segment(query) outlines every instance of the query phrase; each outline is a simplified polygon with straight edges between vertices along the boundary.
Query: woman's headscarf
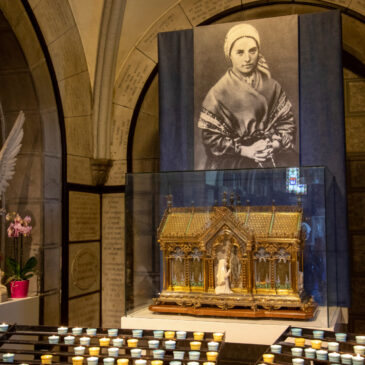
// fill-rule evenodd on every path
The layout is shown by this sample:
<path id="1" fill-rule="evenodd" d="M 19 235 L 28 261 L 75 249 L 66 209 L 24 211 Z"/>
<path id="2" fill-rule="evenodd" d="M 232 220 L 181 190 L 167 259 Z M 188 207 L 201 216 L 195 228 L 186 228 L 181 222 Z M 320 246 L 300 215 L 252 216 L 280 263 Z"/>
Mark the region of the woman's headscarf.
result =
<path id="1" fill-rule="evenodd" d="M 255 27 L 247 23 L 241 23 L 232 27 L 227 33 L 225 38 L 224 49 L 225 56 L 228 62 L 230 59 L 231 49 L 236 41 L 241 38 L 246 37 L 251 38 L 255 40 L 260 51 L 260 38 L 258 32 Z M 258 69 L 265 74 L 271 79 L 271 76 L 268 65 L 261 53 L 259 55 L 257 66 Z"/>

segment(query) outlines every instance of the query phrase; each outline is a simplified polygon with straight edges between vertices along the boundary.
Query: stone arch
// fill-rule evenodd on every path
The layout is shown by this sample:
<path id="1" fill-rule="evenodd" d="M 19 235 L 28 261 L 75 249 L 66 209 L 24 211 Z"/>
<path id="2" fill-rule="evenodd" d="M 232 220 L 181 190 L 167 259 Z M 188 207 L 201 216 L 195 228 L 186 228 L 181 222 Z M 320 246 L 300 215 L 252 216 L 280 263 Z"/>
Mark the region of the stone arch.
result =
<path id="1" fill-rule="evenodd" d="M 359 2 L 343 1 L 339 3 L 332 1 L 325 1 L 313 3 L 298 1 L 289 4 L 278 1 L 272 1 L 268 3 L 243 2 L 234 0 L 221 2 L 213 2 L 208 0 L 195 2 L 181 0 L 169 9 L 147 30 L 119 68 L 119 73 L 115 81 L 113 105 L 113 131 L 112 156 L 114 164 L 108 184 L 124 184 L 123 176 L 127 169 L 127 150 L 134 150 L 129 154 L 136 156 L 133 160 L 134 167 L 127 172 L 150 171 L 158 171 L 158 94 L 157 90 L 158 76 L 156 71 L 157 63 L 157 33 L 160 32 L 191 28 L 198 25 L 231 21 L 247 20 L 255 18 L 262 18 L 289 14 L 340 9 L 342 13 L 344 45 L 344 49 L 349 51 L 359 60 L 365 63 L 365 52 L 362 40 L 365 31 L 363 22 L 365 10 Z M 146 154 L 146 150 L 141 151 L 139 146 L 147 146 L 154 152 L 150 155 Z M 154 141 L 148 139 L 152 134 Z M 155 72 L 157 77 L 151 77 Z M 133 143 L 135 137 L 138 143 Z M 359 36 L 346 36 L 350 34 Z M 136 133 L 129 133 L 132 124 L 131 131 Z"/>
<path id="2" fill-rule="evenodd" d="M 16 172 L 6 195 L 6 209 L 12 211 L 16 211 L 23 215 L 31 215 L 33 228 L 31 244 L 27 248 L 29 254 L 38 256 L 40 274 L 31 281 L 30 290 L 31 295 L 40 292 L 45 293 L 41 300 L 44 316 L 42 320 L 52 323 L 59 323 L 60 314 L 59 301 L 61 248 L 61 232 L 62 200 L 61 196 L 62 180 L 62 148 L 61 141 L 62 127 L 51 78 L 46 60 L 36 34 L 25 9 L 19 1 L 0 2 L 1 20 L 1 47 L 6 46 L 9 58 L 4 60 L 1 66 L 2 76 L 7 85 L 4 89 L 3 102 L 4 110 L 7 121 L 7 134 L 19 110 L 24 110 L 26 119 L 24 126 L 25 133 L 22 148 L 17 161 Z"/>

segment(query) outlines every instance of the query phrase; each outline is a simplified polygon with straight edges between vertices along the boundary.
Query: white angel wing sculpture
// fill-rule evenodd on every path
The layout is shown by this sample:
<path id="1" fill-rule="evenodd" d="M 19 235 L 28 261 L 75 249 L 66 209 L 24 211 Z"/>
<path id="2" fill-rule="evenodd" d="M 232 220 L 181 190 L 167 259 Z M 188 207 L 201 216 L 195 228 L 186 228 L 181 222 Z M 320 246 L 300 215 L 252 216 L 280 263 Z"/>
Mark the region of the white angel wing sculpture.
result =
<path id="1" fill-rule="evenodd" d="M 3 193 L 4 193 L 9 183 L 15 172 L 15 168 L 17 156 L 20 150 L 21 146 L 22 139 L 24 134 L 23 129 L 23 124 L 25 119 L 24 112 L 20 111 L 16 120 L 4 144 L 1 149 L 0 154 L 0 200 Z"/>

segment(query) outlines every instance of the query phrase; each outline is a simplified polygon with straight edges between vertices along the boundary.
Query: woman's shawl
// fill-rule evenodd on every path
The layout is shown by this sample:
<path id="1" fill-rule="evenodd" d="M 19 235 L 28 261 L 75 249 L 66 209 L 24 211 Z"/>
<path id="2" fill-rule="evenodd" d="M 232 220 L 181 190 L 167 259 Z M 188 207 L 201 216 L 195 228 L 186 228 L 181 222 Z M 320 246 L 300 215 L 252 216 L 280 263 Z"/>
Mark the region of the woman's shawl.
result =
<path id="1" fill-rule="evenodd" d="M 292 110 L 292 106 L 278 82 L 257 70 L 254 79 L 253 87 L 235 75 L 232 70 L 228 70 L 225 74 L 210 90 L 204 99 L 198 125 L 202 132 L 202 137 L 208 158 L 207 169 L 257 167 L 256 163 L 240 156 L 240 146 L 245 145 L 250 145 L 259 139 L 268 138 L 275 134 L 281 138 L 281 144 L 284 149 L 292 148 L 295 136 L 295 125 Z"/>

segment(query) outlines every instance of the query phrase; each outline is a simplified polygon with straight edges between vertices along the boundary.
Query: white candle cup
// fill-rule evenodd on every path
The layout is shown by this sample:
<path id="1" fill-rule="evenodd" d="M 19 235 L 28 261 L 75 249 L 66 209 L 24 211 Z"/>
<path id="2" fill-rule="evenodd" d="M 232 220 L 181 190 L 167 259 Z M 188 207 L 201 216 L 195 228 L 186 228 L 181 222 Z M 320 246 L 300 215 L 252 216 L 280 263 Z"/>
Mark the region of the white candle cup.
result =
<path id="1" fill-rule="evenodd" d="M 352 365 L 363 365 L 364 363 L 364 358 L 358 354 L 357 355 L 352 357 Z"/>
<path id="2" fill-rule="evenodd" d="M 135 365 L 145 365 L 147 364 L 147 360 L 143 359 L 138 359 L 134 361 Z"/>
<path id="3" fill-rule="evenodd" d="M 6 332 L 8 329 L 9 325 L 5 323 L 1 323 L 3 324 L 0 324 L 0 332 Z"/>
<path id="4" fill-rule="evenodd" d="M 270 346 L 271 352 L 276 354 L 280 354 L 282 350 L 282 346 L 277 344 L 274 344 Z M 218 346 L 215 350 L 216 351 L 218 350 Z M 208 344 L 208 349 L 209 347 L 209 342 Z"/>
<path id="5" fill-rule="evenodd" d="M 90 344 L 90 339 L 91 341 L 90 337 L 81 337 L 80 340 L 80 344 L 84 346 L 89 346 Z"/>
<path id="6" fill-rule="evenodd" d="M 304 365 L 304 359 L 300 358 L 293 358 L 292 361 L 293 365 Z"/>
<path id="7" fill-rule="evenodd" d="M 3 361 L 4 362 L 10 363 L 14 362 L 14 359 L 15 355 L 12 353 L 5 353 L 2 355 Z"/>
<path id="8" fill-rule="evenodd" d="M 119 353 L 119 348 L 117 347 L 109 347 L 108 350 L 108 356 L 111 357 L 118 357 Z"/>
<path id="9" fill-rule="evenodd" d="M 345 333 L 335 333 L 336 341 L 343 342 L 345 342 L 347 338 L 347 334 Z"/>
<path id="10" fill-rule="evenodd" d="M 66 327 L 58 327 L 57 332 L 59 333 L 57 334 L 61 334 L 63 335 L 68 333 L 68 328 Z"/>
<path id="11" fill-rule="evenodd" d="M 365 353 L 365 346 L 361 345 L 357 345 L 353 346 L 353 349 L 355 354 L 364 355 Z"/>
<path id="12" fill-rule="evenodd" d="M 56 335 L 52 335 L 48 337 L 48 342 L 51 344 L 57 344 L 59 343 L 59 339 L 60 337 Z"/>
<path id="13" fill-rule="evenodd" d="M 173 360 L 169 362 L 169 365 L 182 365 L 182 362 L 181 361 Z"/>
<path id="14" fill-rule="evenodd" d="M 103 361 L 104 364 L 107 365 L 113 365 L 115 360 L 114 358 L 108 357 L 109 358 L 104 358 Z"/>
<path id="15" fill-rule="evenodd" d="M 124 342 L 125 341 L 121 338 L 114 338 L 116 339 L 112 339 L 113 346 L 116 347 L 122 347 Z"/>
<path id="16" fill-rule="evenodd" d="M 73 329 L 72 327 L 72 334 L 75 335 L 81 335 L 82 333 L 82 328 L 78 327 L 74 327 Z"/>
<path id="17" fill-rule="evenodd" d="M 83 346 L 78 346 L 74 348 L 74 351 L 75 355 L 84 355 L 85 351 L 85 347 Z"/>
<path id="18" fill-rule="evenodd" d="M 172 340 L 167 340 L 169 341 L 165 341 L 165 348 L 168 349 L 175 349 L 176 345 L 176 341 Z"/>
<path id="19" fill-rule="evenodd" d="M 361 344 L 361 345 L 365 344 L 365 336 L 361 336 L 363 335 L 359 336 L 355 336 L 355 339 L 357 344 Z"/>
<path id="20" fill-rule="evenodd" d="M 331 363 L 335 363 L 336 364 L 341 362 L 341 358 L 339 353 L 335 352 L 332 352 L 328 354 L 328 358 Z"/>
<path id="21" fill-rule="evenodd" d="M 161 349 L 155 349 L 157 350 L 153 350 L 153 358 L 156 359 L 163 359 L 165 354 L 165 351 Z"/>
<path id="22" fill-rule="evenodd" d="M 185 351 L 173 351 L 173 358 L 179 360 L 183 360 L 184 358 Z"/>
<path id="23" fill-rule="evenodd" d="M 327 360 L 328 355 L 328 351 L 324 350 L 317 350 L 316 353 L 317 359 L 320 360 Z"/>
<path id="24" fill-rule="evenodd" d="M 313 359 L 316 357 L 316 350 L 312 348 L 308 348 L 310 347 L 304 349 L 305 355 L 305 357 Z"/>
<path id="25" fill-rule="evenodd" d="M 199 362 L 195 361 L 191 361 L 187 362 L 187 365 L 200 365 Z"/>
<path id="26" fill-rule="evenodd" d="M 199 360 L 200 358 L 200 351 L 189 351 L 189 359 L 192 360 Z"/>
<path id="27" fill-rule="evenodd" d="M 142 354 L 142 350 L 137 348 L 134 348 L 130 350 L 131 356 L 131 357 L 136 358 L 140 358 Z"/>
<path id="28" fill-rule="evenodd" d="M 87 360 L 87 364 L 90 365 L 97 365 L 99 360 L 98 357 L 88 357 Z"/>
<path id="29" fill-rule="evenodd" d="M 64 343 L 69 345 L 73 345 L 75 340 L 75 337 L 73 336 L 65 336 L 64 339 Z"/>
<path id="30" fill-rule="evenodd" d="M 328 351 L 338 352 L 339 350 L 339 343 L 337 342 L 328 342 Z"/>
<path id="31" fill-rule="evenodd" d="M 177 331 L 176 334 L 176 338 L 179 339 L 186 339 L 187 332 L 185 331 Z"/>
<path id="32" fill-rule="evenodd" d="M 148 343 L 148 347 L 151 349 L 157 349 L 159 346 L 159 340 L 149 340 Z"/>
<path id="33" fill-rule="evenodd" d="M 111 337 L 116 337 L 118 334 L 118 329 L 108 329 L 108 336 Z"/>
<path id="34" fill-rule="evenodd" d="M 303 349 L 298 347 L 293 347 L 295 348 L 291 348 L 291 350 L 292 356 L 297 357 L 301 357 L 303 352 Z"/>
<path id="35" fill-rule="evenodd" d="M 96 335 L 96 328 L 87 328 L 86 331 L 87 335 L 92 336 Z"/>
<path id="36" fill-rule="evenodd" d="M 207 343 L 208 349 L 210 351 L 217 351 L 219 347 L 219 342 L 211 341 Z M 281 345 L 276 345 L 279 346 Z"/>
<path id="37" fill-rule="evenodd" d="M 341 360 L 342 364 L 349 365 L 353 364 L 352 363 L 352 359 L 354 357 L 350 354 L 341 354 Z"/>

